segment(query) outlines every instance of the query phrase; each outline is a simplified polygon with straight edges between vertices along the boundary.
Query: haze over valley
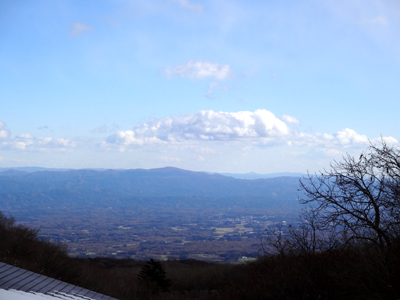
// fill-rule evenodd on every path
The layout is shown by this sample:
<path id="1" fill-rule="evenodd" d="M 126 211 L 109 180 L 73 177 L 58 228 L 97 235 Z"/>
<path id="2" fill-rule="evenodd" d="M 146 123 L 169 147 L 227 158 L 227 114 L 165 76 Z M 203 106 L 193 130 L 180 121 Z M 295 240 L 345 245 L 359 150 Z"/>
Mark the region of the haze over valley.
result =
<path id="1" fill-rule="evenodd" d="M 294 220 L 299 207 L 298 177 L 280 177 L 253 180 L 237 179 L 228 176 L 189 171 L 170 167 L 166 168 L 145 170 L 40 170 L 29 168 L 0 170 L 0 210 L 17 218 L 20 223 L 35 228 L 40 228 L 40 236 L 68 245 L 70 255 L 83 257 L 104 256 L 141 259 L 157 258 L 162 259 L 192 258 L 215 261 L 236 261 L 244 256 L 258 256 L 259 238 L 265 228 L 285 220 Z"/>

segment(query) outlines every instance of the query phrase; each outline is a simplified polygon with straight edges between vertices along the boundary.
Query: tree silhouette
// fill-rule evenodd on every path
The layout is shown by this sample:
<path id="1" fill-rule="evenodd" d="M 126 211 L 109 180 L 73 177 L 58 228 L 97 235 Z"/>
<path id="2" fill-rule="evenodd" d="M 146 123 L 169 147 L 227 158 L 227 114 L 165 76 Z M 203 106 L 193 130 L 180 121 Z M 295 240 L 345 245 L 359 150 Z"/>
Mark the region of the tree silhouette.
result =
<path id="1" fill-rule="evenodd" d="M 343 235 L 347 241 L 360 240 L 371 242 L 377 245 L 382 249 L 392 244 L 395 239 L 399 238 L 400 230 L 400 147 L 388 146 L 382 139 L 381 146 L 372 145 L 357 158 L 349 155 L 344 156 L 342 161 L 333 161 L 330 170 L 325 170 L 318 175 L 309 175 L 304 179 L 300 181 L 301 188 L 305 193 L 305 197 L 299 202 L 312 206 L 318 217 L 318 224 L 320 229 L 341 228 Z"/>
<path id="2" fill-rule="evenodd" d="M 150 259 L 142 268 L 138 275 L 138 279 L 147 290 L 150 290 L 151 293 L 157 293 L 160 291 L 168 291 L 171 283 L 171 280 L 166 276 L 166 272 L 164 268 L 160 262 Z"/>

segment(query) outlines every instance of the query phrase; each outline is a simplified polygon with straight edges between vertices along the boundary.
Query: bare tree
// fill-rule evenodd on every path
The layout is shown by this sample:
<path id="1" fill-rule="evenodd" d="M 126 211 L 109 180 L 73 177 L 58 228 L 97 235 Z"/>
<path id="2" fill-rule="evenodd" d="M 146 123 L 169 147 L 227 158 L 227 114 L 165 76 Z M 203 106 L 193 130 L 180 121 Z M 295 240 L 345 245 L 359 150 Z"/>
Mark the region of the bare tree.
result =
<path id="1" fill-rule="evenodd" d="M 374 145 L 371 145 L 371 148 L 374 152 L 370 159 L 376 167 L 381 173 L 381 177 L 386 179 L 386 183 L 388 188 L 387 192 L 388 196 L 393 200 L 389 203 L 392 207 L 393 213 L 393 217 L 399 220 L 400 218 L 399 214 L 400 208 L 400 148 L 391 147 L 382 139 L 382 147 L 378 147 Z"/>
<path id="2" fill-rule="evenodd" d="M 399 236 L 400 214 L 399 198 L 400 192 L 400 147 L 390 147 L 382 140 L 381 145 L 377 146 L 372 144 L 367 150 L 362 153 L 358 159 L 348 154 L 344 156 L 342 162 L 335 161 L 330 165 L 331 169 L 322 171 L 317 175 L 309 175 L 299 182 L 306 196 L 300 200 L 301 203 L 310 205 L 318 215 L 318 225 L 319 229 L 339 228 L 347 236 L 347 240 L 365 240 L 376 244 L 383 248 L 392 244 L 393 240 Z"/>
<path id="3" fill-rule="evenodd" d="M 259 237 L 260 243 L 260 247 L 259 252 L 264 255 L 273 254 L 278 254 L 284 256 L 291 253 L 292 244 L 290 240 L 285 232 L 286 228 L 284 228 L 283 224 L 279 224 L 265 230 L 265 234 L 264 234 Z"/>
<path id="4" fill-rule="evenodd" d="M 335 228 L 328 228 L 321 225 L 321 220 L 319 217 L 319 212 L 310 207 L 301 212 L 298 223 L 294 225 L 289 225 L 288 233 L 288 237 L 291 241 L 292 247 L 292 252 L 299 254 L 315 253 L 322 251 L 329 251 L 338 248 L 340 245 L 340 237 L 339 239 L 340 232 Z"/>
<path id="5" fill-rule="evenodd" d="M 265 234 L 260 237 L 260 252 L 265 255 L 277 253 L 282 256 L 288 255 L 307 254 L 314 254 L 321 251 L 327 251 L 339 248 L 341 239 L 339 238 L 340 232 L 335 228 L 324 228 L 320 223 L 321 221 L 318 215 L 318 211 L 309 207 L 301 212 L 297 223 L 286 226 L 282 224 L 266 229 Z"/>

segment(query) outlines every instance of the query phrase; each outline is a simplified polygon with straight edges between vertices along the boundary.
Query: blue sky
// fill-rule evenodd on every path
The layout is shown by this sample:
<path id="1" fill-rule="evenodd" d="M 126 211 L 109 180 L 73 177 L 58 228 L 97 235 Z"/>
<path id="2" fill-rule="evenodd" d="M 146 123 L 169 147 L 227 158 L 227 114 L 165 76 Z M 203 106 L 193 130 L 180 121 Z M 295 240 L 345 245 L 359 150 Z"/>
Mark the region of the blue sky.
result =
<path id="1" fill-rule="evenodd" d="M 0 167 L 31 166 L 66 168 L 150 168 L 173 166 L 190 170 L 224 172 L 313 172 L 329 166 L 329 162 L 347 152 L 356 155 L 368 146 L 368 140 L 377 143 L 382 135 L 390 143 L 399 138 L 400 46 L 400 2 L 371 0 L 281 1 L 157 0 L 135 1 L 113 0 L 105 1 L 35 0 L 31 1 L 2 1 L 0 9 Z"/>

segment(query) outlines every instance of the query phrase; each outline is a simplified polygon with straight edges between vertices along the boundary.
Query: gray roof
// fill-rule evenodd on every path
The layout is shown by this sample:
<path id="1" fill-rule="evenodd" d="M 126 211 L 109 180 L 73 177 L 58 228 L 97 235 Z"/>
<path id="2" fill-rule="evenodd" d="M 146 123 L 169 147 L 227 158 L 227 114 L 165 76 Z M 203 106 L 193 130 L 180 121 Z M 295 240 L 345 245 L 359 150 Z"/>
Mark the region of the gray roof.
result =
<path id="1" fill-rule="evenodd" d="M 0 262 L 0 289 L 9 290 L 16 290 L 24 292 L 37 293 L 43 294 L 55 297 L 57 297 L 57 294 L 64 295 L 70 295 L 77 299 L 113 300 L 117 300 L 117 299 L 98 293 L 55 279 L 29 271 L 7 264 Z"/>

